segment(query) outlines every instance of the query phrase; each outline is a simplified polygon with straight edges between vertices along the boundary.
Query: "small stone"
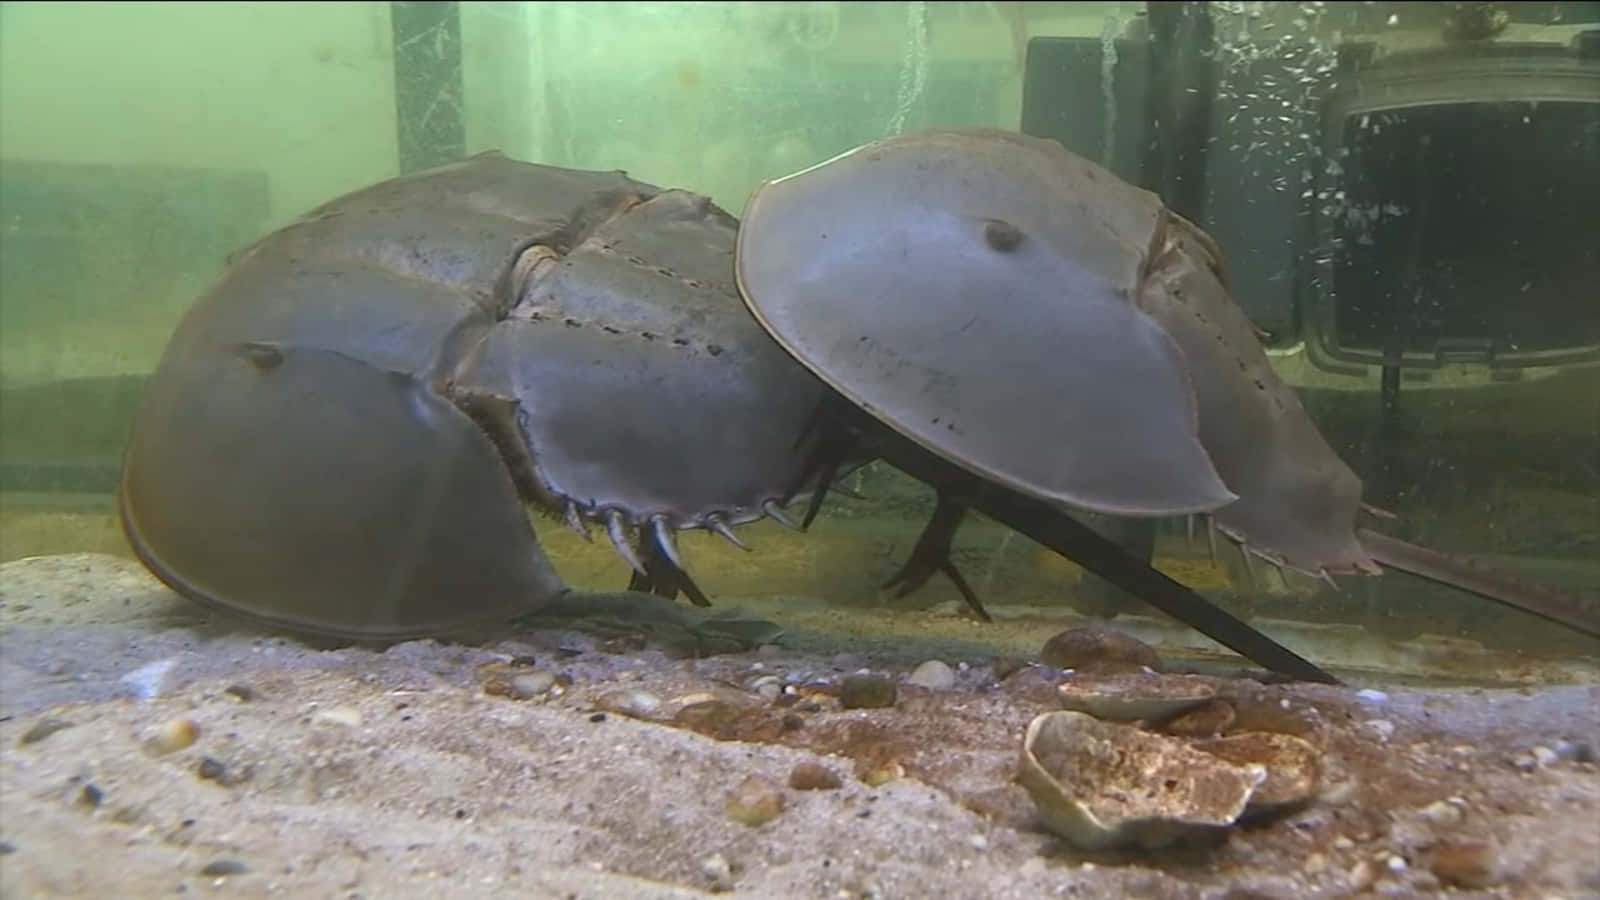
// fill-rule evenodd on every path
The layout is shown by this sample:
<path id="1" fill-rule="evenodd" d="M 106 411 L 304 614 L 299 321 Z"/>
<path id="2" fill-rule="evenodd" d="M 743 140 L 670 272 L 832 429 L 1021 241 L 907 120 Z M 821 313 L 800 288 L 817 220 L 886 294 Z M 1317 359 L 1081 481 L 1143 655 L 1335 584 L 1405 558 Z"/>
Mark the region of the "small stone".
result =
<path id="1" fill-rule="evenodd" d="M 757 827 L 777 817 L 783 809 L 783 795 L 778 787 L 760 776 L 749 776 L 742 781 L 729 796 L 725 804 L 725 813 L 733 820 L 750 827 Z"/>
<path id="2" fill-rule="evenodd" d="M 226 778 L 226 768 L 222 763 L 211 757 L 207 756 L 202 758 L 197 768 L 197 776 L 202 779 L 223 782 Z"/>
<path id="3" fill-rule="evenodd" d="M 93 783 L 84 784 L 79 792 L 77 802 L 81 805 L 92 808 L 100 806 L 104 798 L 104 791 Z"/>
<path id="4" fill-rule="evenodd" d="M 1341 850 L 1348 850 L 1354 847 L 1354 841 L 1345 835 L 1341 835 L 1333 840 L 1333 848 Z"/>
<path id="5" fill-rule="evenodd" d="M 627 690 L 610 693 L 602 697 L 597 705 L 602 709 L 634 718 L 648 718 L 663 707 L 662 701 L 658 696 L 643 690 Z"/>
<path id="6" fill-rule="evenodd" d="M 1482 841 L 1445 841 L 1433 846 L 1429 859 L 1430 870 L 1445 884 L 1468 889 L 1480 889 L 1488 886 L 1494 879 L 1494 854 L 1491 845 Z"/>
<path id="7" fill-rule="evenodd" d="M 765 700 L 774 701 L 783 693 L 783 681 L 779 676 L 765 675 L 755 679 L 751 686 L 754 691 Z"/>
<path id="8" fill-rule="evenodd" d="M 1385 719 L 1373 719 L 1364 723 L 1368 728 L 1375 732 L 1380 740 L 1386 743 L 1391 739 L 1395 731 L 1395 726 L 1393 722 Z"/>
<path id="9" fill-rule="evenodd" d="M 1169 720 L 1162 726 L 1162 730 L 1169 734 L 1187 737 L 1210 737 L 1220 734 L 1233 724 L 1236 718 L 1235 710 L 1232 704 L 1223 699 L 1213 699 L 1199 706 L 1181 713 Z"/>
<path id="10" fill-rule="evenodd" d="M 250 685 L 242 683 L 236 683 L 230 685 L 223 690 L 224 694 L 239 702 L 249 702 L 255 698 L 255 692 Z"/>
<path id="11" fill-rule="evenodd" d="M 1558 759 L 1565 761 L 1584 761 L 1577 759 L 1579 744 L 1569 740 L 1562 739 L 1554 742 L 1551 747 Z"/>
<path id="12" fill-rule="evenodd" d="M 955 672 L 945 663 L 936 659 L 923 662 L 912 671 L 905 681 L 909 684 L 915 685 L 933 690 L 948 690 L 954 687 L 956 680 Z"/>
<path id="13" fill-rule="evenodd" d="M 987 837 L 981 834 L 974 834 L 969 837 L 968 844 L 973 850 L 980 851 L 988 850 L 989 843 Z"/>
<path id="14" fill-rule="evenodd" d="M 712 738 L 723 740 L 736 739 L 747 720 L 745 708 L 726 700 L 714 698 L 688 704 L 679 709 L 673 716 L 672 721 L 676 724 Z"/>
<path id="15" fill-rule="evenodd" d="M 166 755 L 186 748 L 194 743 L 198 735 L 198 726 L 193 720 L 186 718 L 177 718 L 164 723 L 148 735 L 145 741 L 146 749 L 157 755 Z"/>
<path id="16" fill-rule="evenodd" d="M 788 781 L 789 787 L 796 790 L 829 790 L 841 787 L 842 781 L 839 776 L 827 767 L 815 762 L 806 761 L 797 764 L 791 772 Z"/>
<path id="17" fill-rule="evenodd" d="M 248 866 L 242 862 L 232 859 L 218 859 L 209 863 L 200 870 L 199 874 L 208 877 L 224 877 L 232 875 L 242 874 L 249 871 Z"/>
<path id="18" fill-rule="evenodd" d="M 878 787 L 904 777 L 905 771 L 903 765 L 896 761 L 891 760 L 862 767 L 859 776 L 860 781 L 870 787 Z"/>
<path id="19" fill-rule="evenodd" d="M 159 695 L 163 688 L 166 676 L 177 663 L 176 659 L 169 658 L 149 663 L 123 675 L 118 682 L 126 687 L 139 699 L 151 699 Z"/>
<path id="20" fill-rule="evenodd" d="M 1363 689 L 1357 693 L 1357 697 L 1364 700 L 1375 703 L 1384 703 L 1388 701 L 1389 697 L 1385 692 L 1373 689 Z"/>
<path id="21" fill-rule="evenodd" d="M 1424 819 L 1436 825 L 1445 826 L 1452 826 L 1460 823 L 1464 817 L 1464 813 L 1460 806 L 1452 802 L 1441 800 L 1428 805 L 1419 810 L 1419 815 Z"/>
<path id="22" fill-rule="evenodd" d="M 556 678 L 551 672 L 537 671 L 515 676 L 509 682 L 511 696 L 520 699 L 531 699 L 547 693 L 556 683 Z"/>
<path id="23" fill-rule="evenodd" d="M 1046 664 L 1058 668 L 1097 673 L 1137 672 L 1146 669 L 1159 672 L 1161 665 L 1159 657 L 1153 648 L 1139 640 L 1114 629 L 1099 624 L 1064 630 L 1048 640 L 1041 651 L 1041 659 Z"/>
<path id="24" fill-rule="evenodd" d="M 885 677 L 874 675 L 851 675 L 842 679 L 839 685 L 839 699 L 842 707 L 848 709 L 893 707 L 897 698 L 897 689 L 894 681 Z"/>
<path id="25" fill-rule="evenodd" d="M 700 861 L 700 870 L 705 875 L 720 886 L 725 886 L 730 884 L 732 880 L 732 869 L 727 859 L 722 854 L 718 853 L 705 858 Z"/>
<path id="26" fill-rule="evenodd" d="M 19 746 L 31 744 L 41 741 L 58 732 L 73 727 L 74 723 L 63 719 L 53 718 L 44 718 L 27 730 L 18 740 Z"/>
<path id="27" fill-rule="evenodd" d="M 1512 766 L 1517 769 L 1524 772 L 1530 772 L 1538 767 L 1538 762 L 1530 753 L 1523 753 L 1513 757 L 1510 761 Z"/>
<path id="28" fill-rule="evenodd" d="M 346 727 L 358 727 L 362 721 L 362 716 L 359 710 L 350 706 L 338 706 L 318 711 L 313 717 L 313 721 L 322 724 L 328 724 Z"/>
<path id="29" fill-rule="evenodd" d="M 1303 863 L 1303 870 L 1308 874 L 1319 874 L 1326 869 L 1327 861 L 1326 857 L 1322 853 L 1313 852 L 1306 857 Z"/>
<path id="30" fill-rule="evenodd" d="M 1365 858 L 1355 863 L 1350 870 L 1348 878 L 1352 890 L 1358 892 L 1364 891 L 1371 887 L 1376 879 L 1377 873 L 1371 863 Z"/>
<path id="31" fill-rule="evenodd" d="M 1541 745 L 1533 747 L 1530 751 L 1530 753 L 1539 767 L 1547 767 L 1552 765 L 1559 761 L 1560 757 L 1556 751 L 1550 748 Z"/>
<path id="32" fill-rule="evenodd" d="M 1390 855 L 1386 861 L 1386 867 L 1391 872 L 1399 872 L 1403 871 L 1407 868 L 1407 864 L 1404 858 L 1398 855 Z"/>

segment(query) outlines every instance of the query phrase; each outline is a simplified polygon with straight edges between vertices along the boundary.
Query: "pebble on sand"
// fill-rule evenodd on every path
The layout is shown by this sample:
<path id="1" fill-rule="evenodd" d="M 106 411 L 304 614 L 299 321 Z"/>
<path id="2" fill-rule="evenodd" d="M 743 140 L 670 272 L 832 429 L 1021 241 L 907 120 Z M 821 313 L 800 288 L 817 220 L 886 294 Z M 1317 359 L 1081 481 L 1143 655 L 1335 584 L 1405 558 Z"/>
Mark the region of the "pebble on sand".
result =
<path id="1" fill-rule="evenodd" d="M 336 725 L 347 727 L 358 727 L 362 721 L 362 715 L 358 709 L 348 706 L 337 706 L 318 711 L 312 718 L 316 723 Z"/>
<path id="2" fill-rule="evenodd" d="M 647 691 L 634 689 L 613 692 L 605 695 L 597 703 L 599 708 L 630 717 L 644 719 L 649 718 L 662 708 L 662 701 L 659 697 Z"/>
<path id="3" fill-rule="evenodd" d="M 227 780 L 227 773 L 225 765 L 212 757 L 208 756 L 202 758 L 197 767 L 197 776 L 201 779 L 215 781 L 221 784 Z"/>
<path id="4" fill-rule="evenodd" d="M 725 810 L 728 817 L 742 824 L 753 827 L 759 826 L 777 817 L 783 809 L 783 796 L 780 788 L 765 778 L 753 775 L 745 778 L 728 797 L 725 804 Z"/>
<path id="5" fill-rule="evenodd" d="M 199 728 L 193 720 L 186 718 L 177 718 L 164 723 L 153 730 L 146 738 L 145 745 L 148 750 L 157 755 L 166 755 L 186 748 L 194 743 L 198 736 Z"/>
<path id="6" fill-rule="evenodd" d="M 1447 885 L 1470 889 L 1479 889 L 1489 886 L 1494 879 L 1495 856 L 1491 845 L 1483 841 L 1444 841 L 1432 848 L 1429 859 L 1429 866 L 1434 875 Z"/>
<path id="7" fill-rule="evenodd" d="M 1144 642 L 1111 628 L 1099 624 L 1063 630 L 1048 640 L 1041 651 L 1042 662 L 1058 668 L 1105 674 L 1141 671 L 1146 668 L 1159 672 L 1162 664 L 1156 651 Z"/>
<path id="8" fill-rule="evenodd" d="M 246 873 L 250 870 L 247 865 L 237 860 L 229 859 L 218 859 L 209 863 L 202 868 L 199 874 L 208 877 L 221 877 Z"/>
<path id="9" fill-rule="evenodd" d="M 224 689 L 223 693 L 238 702 L 248 702 L 254 699 L 255 695 L 255 691 L 250 685 L 242 683 L 236 683 L 230 685 Z"/>
<path id="10" fill-rule="evenodd" d="M 797 764 L 791 772 L 788 782 L 789 786 L 796 790 L 827 790 L 840 788 L 842 784 L 841 778 L 827 767 L 815 762 L 806 761 Z"/>
<path id="11" fill-rule="evenodd" d="M 894 681 L 885 677 L 874 675 L 850 675 L 840 681 L 838 692 L 841 706 L 846 709 L 893 707 L 897 698 L 897 689 Z"/>
<path id="12" fill-rule="evenodd" d="M 556 678 L 554 674 L 542 671 L 537 671 L 513 677 L 510 681 L 510 687 L 511 695 L 519 699 L 530 699 L 544 694 L 556 685 Z"/>
<path id="13" fill-rule="evenodd" d="M 38 742 L 60 731 L 74 727 L 74 723 L 60 718 L 46 718 L 42 719 L 26 731 L 18 740 L 18 746 L 26 745 Z"/>
<path id="14" fill-rule="evenodd" d="M 906 679 L 906 683 L 934 690 L 947 690 L 955 686 L 956 679 L 955 672 L 950 666 L 938 659 L 925 661 L 914 669 Z"/>

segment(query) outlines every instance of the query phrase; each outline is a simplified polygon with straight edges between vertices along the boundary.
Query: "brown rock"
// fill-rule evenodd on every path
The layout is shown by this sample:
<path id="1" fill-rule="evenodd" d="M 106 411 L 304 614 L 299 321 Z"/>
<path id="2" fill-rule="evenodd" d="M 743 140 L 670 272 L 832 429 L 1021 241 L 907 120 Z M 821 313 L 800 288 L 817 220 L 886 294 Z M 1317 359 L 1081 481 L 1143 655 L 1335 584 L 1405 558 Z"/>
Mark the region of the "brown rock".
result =
<path id="1" fill-rule="evenodd" d="M 790 788 L 797 790 L 829 790 L 841 787 L 842 781 L 838 775 L 823 765 L 813 762 L 801 762 L 792 769 L 788 782 Z"/>
<path id="2" fill-rule="evenodd" d="M 1442 842 L 1434 847 L 1429 858 L 1430 869 L 1444 884 L 1469 889 L 1481 889 L 1493 883 L 1495 855 L 1492 847 L 1487 841 L 1468 841 L 1456 840 Z"/>
<path id="3" fill-rule="evenodd" d="M 1145 667 L 1159 672 L 1161 665 L 1157 652 L 1148 645 L 1126 634 L 1104 626 L 1092 625 L 1067 630 L 1059 633 L 1047 641 L 1041 652 L 1042 661 L 1054 667 L 1096 673 L 1138 672 Z"/>
<path id="4" fill-rule="evenodd" d="M 846 709 L 893 707 L 897 698 L 897 686 L 893 680 L 885 677 L 872 675 L 853 675 L 845 677 L 840 683 L 838 695 L 841 706 Z"/>
<path id="5" fill-rule="evenodd" d="M 780 787 L 759 776 L 749 776 L 742 781 L 729 796 L 725 804 L 726 814 L 735 821 L 751 827 L 757 827 L 777 817 L 783 809 L 783 797 Z"/>
<path id="6" fill-rule="evenodd" d="M 1162 724 L 1162 730 L 1169 734 L 1188 737 L 1212 737 L 1220 734 L 1233 724 L 1236 718 L 1234 707 L 1227 700 L 1215 699 L 1181 713 Z"/>

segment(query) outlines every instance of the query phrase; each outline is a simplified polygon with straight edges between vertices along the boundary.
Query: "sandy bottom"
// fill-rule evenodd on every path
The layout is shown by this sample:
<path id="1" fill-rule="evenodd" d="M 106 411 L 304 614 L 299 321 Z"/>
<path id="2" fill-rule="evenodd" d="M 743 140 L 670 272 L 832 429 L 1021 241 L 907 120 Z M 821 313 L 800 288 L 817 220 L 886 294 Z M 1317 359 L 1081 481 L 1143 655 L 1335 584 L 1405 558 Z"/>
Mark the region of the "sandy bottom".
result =
<path id="1" fill-rule="evenodd" d="M 1052 707 L 1058 671 L 1005 658 L 1012 651 L 963 637 L 942 612 L 897 612 L 907 629 L 943 622 L 929 639 L 830 632 L 833 611 L 792 600 L 784 645 L 704 660 L 674 658 L 643 639 L 570 629 L 524 631 L 457 643 L 418 641 L 383 647 L 316 646 L 204 612 L 178 599 L 130 561 L 96 553 L 26 559 L 0 566 L 0 892 L 9 897 L 295 896 L 300 897 L 964 897 L 1310 897 L 1375 896 L 1600 897 L 1600 686 L 1584 683 L 1506 688 L 1407 688 L 1365 680 L 1343 689 L 1217 677 L 1242 713 L 1288 723 L 1325 753 L 1320 797 L 1295 814 L 1234 831 L 1218 846 L 1147 853 L 1080 853 L 1038 826 L 1029 796 L 1012 781 L 1026 722 Z M 865 669 L 900 682 L 894 707 L 844 710 L 837 699 L 839 679 Z M 740 823 L 727 800 L 751 776 L 771 784 L 782 810 L 759 826 Z M 907 670 L 932 657 L 955 668 L 955 684 L 931 689 L 903 682 Z M 800 791 L 788 785 L 796 766 L 809 761 L 839 775 L 838 788 Z M 783 621 L 783 605 L 751 611 Z"/>

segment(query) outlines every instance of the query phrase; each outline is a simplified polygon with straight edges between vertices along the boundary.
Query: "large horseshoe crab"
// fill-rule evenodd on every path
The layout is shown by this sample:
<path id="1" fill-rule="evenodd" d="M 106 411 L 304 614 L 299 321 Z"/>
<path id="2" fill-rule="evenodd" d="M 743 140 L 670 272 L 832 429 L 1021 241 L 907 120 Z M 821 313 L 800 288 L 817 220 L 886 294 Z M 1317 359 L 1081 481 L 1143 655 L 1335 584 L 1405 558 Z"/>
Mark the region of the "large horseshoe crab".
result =
<path id="1" fill-rule="evenodd" d="M 1202 513 L 1248 555 L 1317 576 L 1380 573 L 1385 565 L 1459 587 L 1600 637 L 1600 615 L 1569 594 L 1520 582 L 1357 525 L 1363 488 L 1268 362 L 1257 332 L 1231 297 L 1221 253 L 1207 235 L 1144 192 L 1050 141 L 1003 130 L 924 132 L 872 143 L 756 189 L 741 225 L 737 266 L 742 296 L 770 333 L 834 391 L 833 446 L 860 453 L 862 442 L 941 487 L 940 504 L 903 575 L 909 588 L 943 569 L 982 612 L 947 556 L 965 506 L 1001 503 L 1002 520 L 1055 542 L 1082 543 L 1034 503 L 1133 517 Z"/>
<path id="2" fill-rule="evenodd" d="M 125 533 L 145 565 L 181 594 L 282 626 L 354 638 L 392 638 L 436 633 L 552 603 L 602 603 L 607 597 L 569 592 L 544 555 L 522 505 L 526 500 L 586 533 L 590 524 L 603 529 L 635 572 L 632 588 L 704 598 L 679 565 L 673 533 L 698 526 L 733 537 L 732 526 L 781 512 L 775 503 L 802 463 L 793 440 L 823 388 L 774 344 L 740 306 L 731 281 L 735 220 L 700 196 L 656 188 L 615 173 L 533 166 L 488 153 L 457 164 L 383 182 L 336 199 L 244 250 L 180 322 L 151 381 L 126 449 L 119 501 Z"/>
<path id="3" fill-rule="evenodd" d="M 765 333 L 740 300 L 734 282 L 735 220 L 700 196 L 653 187 L 616 173 L 555 169 L 490 155 L 380 183 L 327 203 L 241 252 L 180 322 L 149 385 L 126 450 L 118 504 L 125 532 L 140 559 L 165 583 L 194 600 L 290 629 L 362 639 L 434 634 L 554 606 L 569 610 L 652 598 L 570 590 L 553 570 L 525 516 L 524 502 L 585 532 L 599 526 L 634 571 L 630 589 L 708 602 L 685 571 L 672 537 L 681 528 L 706 528 L 738 542 L 732 528 L 766 515 L 786 522 L 780 503 L 811 492 L 876 451 L 835 453 L 813 414 L 830 392 Z M 1301 677 L 1327 679 L 1319 669 L 1146 566 L 1107 544 L 1087 565 L 1259 662 Z M 1074 524 L 1052 509 L 1012 519 L 1055 548 L 1084 555 L 1051 535 Z M 755 639 L 766 624 L 711 618 L 692 623 L 716 640 Z"/>

